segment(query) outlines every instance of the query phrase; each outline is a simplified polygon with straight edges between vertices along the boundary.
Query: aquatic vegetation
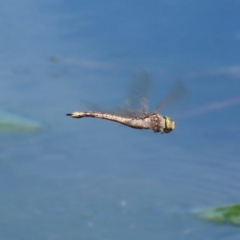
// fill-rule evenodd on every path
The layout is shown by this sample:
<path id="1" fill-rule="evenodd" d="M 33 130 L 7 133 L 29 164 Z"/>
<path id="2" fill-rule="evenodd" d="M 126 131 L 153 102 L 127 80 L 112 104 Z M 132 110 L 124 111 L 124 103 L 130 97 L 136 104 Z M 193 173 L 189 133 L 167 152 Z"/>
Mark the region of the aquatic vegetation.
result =
<path id="1" fill-rule="evenodd" d="M 11 114 L 4 111 L 0 111 L 0 132 L 17 131 L 25 131 L 23 132 L 30 131 L 37 131 L 41 129 L 42 127 L 42 125 L 38 122 L 21 117 L 17 115 Z"/>
<path id="2" fill-rule="evenodd" d="M 219 223 L 223 223 L 230 224 L 239 225 L 240 227 L 240 204 L 234 204 L 236 205 L 232 205 L 220 207 L 205 209 L 199 212 L 198 211 L 198 216 L 201 218 L 211 221 Z"/>

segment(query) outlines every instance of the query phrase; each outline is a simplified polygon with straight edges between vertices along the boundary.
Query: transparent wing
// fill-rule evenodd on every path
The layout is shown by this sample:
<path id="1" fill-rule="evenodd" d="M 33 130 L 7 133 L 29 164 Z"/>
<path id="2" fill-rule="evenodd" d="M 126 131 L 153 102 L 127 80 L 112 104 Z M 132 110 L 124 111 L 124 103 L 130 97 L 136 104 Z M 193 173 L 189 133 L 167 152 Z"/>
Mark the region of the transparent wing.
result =
<path id="1" fill-rule="evenodd" d="M 124 101 L 124 103 L 119 109 L 119 110 L 128 114 L 131 114 L 135 116 L 148 112 L 148 105 L 149 94 L 152 86 L 152 82 L 150 77 L 145 71 L 141 71 L 137 76 L 134 82 L 133 83 L 131 88 Z"/>
<path id="2" fill-rule="evenodd" d="M 187 93 L 187 89 L 185 84 L 181 81 L 177 81 L 172 89 L 169 93 L 157 106 L 154 111 L 155 112 L 159 112 L 160 110 L 161 109 L 165 107 L 176 103 L 183 99 L 186 95 Z"/>
<path id="3" fill-rule="evenodd" d="M 92 111 L 97 111 L 125 116 L 137 117 L 143 114 L 144 113 L 148 112 L 148 99 L 150 91 L 152 84 L 150 77 L 145 71 L 140 71 L 137 75 L 130 88 L 124 100 L 123 104 L 113 109 L 107 109 L 97 104 L 90 101 L 83 101 L 89 108 Z"/>

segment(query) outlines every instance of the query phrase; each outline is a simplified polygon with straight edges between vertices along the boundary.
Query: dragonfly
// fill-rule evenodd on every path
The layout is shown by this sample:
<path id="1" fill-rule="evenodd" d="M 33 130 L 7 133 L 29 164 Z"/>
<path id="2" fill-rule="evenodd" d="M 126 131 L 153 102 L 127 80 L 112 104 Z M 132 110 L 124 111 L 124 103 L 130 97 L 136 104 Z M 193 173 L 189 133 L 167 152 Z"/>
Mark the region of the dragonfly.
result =
<path id="1" fill-rule="evenodd" d="M 87 117 L 103 119 L 119 123 L 132 128 L 139 129 L 146 129 L 151 130 L 156 133 L 169 133 L 176 128 L 176 123 L 170 117 L 161 115 L 159 112 L 164 107 L 174 103 L 181 99 L 186 93 L 186 88 L 184 84 L 180 81 L 175 83 L 175 85 L 169 93 L 157 106 L 152 112 L 148 112 L 148 97 L 152 83 L 150 76 L 145 72 L 136 80 L 135 86 L 132 90 L 130 95 L 125 99 L 125 104 L 121 107 L 114 111 L 78 111 L 66 114 L 67 116 L 71 116 L 73 118 L 80 118 Z M 135 107 L 139 104 L 138 108 Z"/>

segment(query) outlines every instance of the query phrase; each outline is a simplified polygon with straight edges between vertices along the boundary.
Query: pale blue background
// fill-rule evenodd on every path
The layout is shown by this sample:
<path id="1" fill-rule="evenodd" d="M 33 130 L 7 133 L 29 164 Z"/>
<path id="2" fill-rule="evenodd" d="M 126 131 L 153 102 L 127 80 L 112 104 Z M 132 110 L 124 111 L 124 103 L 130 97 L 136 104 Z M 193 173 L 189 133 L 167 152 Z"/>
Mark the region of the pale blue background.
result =
<path id="1" fill-rule="evenodd" d="M 239 239 L 240 229 L 227 225 L 217 225 L 198 219 L 193 212 L 205 208 L 240 202 L 240 53 L 240 1 L 234 0 L 195 0 L 109 1 L 105 0 L 75 1 L 71 0 L 13 1 L 0 2 L 0 103 L 1 109 L 39 121 L 43 124 L 44 130 L 34 133 L 6 133 L 0 135 L 0 239 L 8 240 L 69 239 L 100 240 L 127 239 L 131 240 L 186 239 Z M 176 78 L 184 79 L 190 93 L 183 103 L 170 108 L 163 109 L 162 113 L 170 116 L 177 121 L 177 129 L 170 134 L 161 135 L 148 131 L 135 130 L 110 122 L 93 119 L 76 120 L 66 117 L 66 113 L 78 110 L 87 110 L 83 100 L 91 101 L 106 107 L 116 106 L 123 100 L 134 72 L 141 67 L 151 74 L 154 84 L 150 104 L 152 109 L 170 89 Z"/>

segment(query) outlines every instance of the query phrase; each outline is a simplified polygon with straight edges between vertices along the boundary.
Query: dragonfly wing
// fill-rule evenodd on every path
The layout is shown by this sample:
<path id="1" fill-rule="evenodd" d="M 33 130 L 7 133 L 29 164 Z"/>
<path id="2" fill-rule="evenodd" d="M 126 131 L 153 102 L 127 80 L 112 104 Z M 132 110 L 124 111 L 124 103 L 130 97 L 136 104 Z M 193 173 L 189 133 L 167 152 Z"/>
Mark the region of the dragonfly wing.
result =
<path id="1" fill-rule="evenodd" d="M 126 96 L 123 104 L 113 109 L 107 109 L 102 107 L 97 104 L 88 101 L 84 101 L 87 106 L 93 111 L 98 111 L 107 113 L 120 115 L 124 116 L 137 117 L 144 115 L 143 114 L 148 112 L 148 99 L 152 83 L 150 76 L 144 71 L 139 72 L 137 76 L 130 89 L 130 90 Z"/>
<path id="2" fill-rule="evenodd" d="M 151 89 L 152 83 L 150 76 L 145 71 L 141 71 L 137 76 L 137 77 L 132 85 L 132 86 L 124 101 L 124 103 L 122 107 L 122 109 L 126 109 L 127 111 L 137 113 L 138 111 L 140 115 L 141 114 L 145 112 L 148 112 L 148 104 L 149 94 Z"/>
<path id="3" fill-rule="evenodd" d="M 187 93 L 187 89 L 185 84 L 181 81 L 177 81 L 172 89 L 169 93 L 157 106 L 154 111 L 155 112 L 159 112 L 160 110 L 161 109 L 167 106 L 172 105 L 181 100 L 185 97 Z"/>

